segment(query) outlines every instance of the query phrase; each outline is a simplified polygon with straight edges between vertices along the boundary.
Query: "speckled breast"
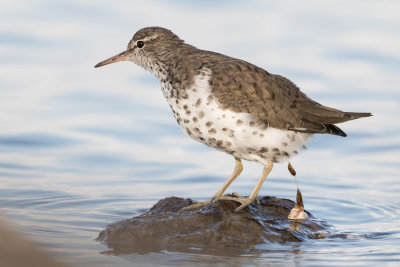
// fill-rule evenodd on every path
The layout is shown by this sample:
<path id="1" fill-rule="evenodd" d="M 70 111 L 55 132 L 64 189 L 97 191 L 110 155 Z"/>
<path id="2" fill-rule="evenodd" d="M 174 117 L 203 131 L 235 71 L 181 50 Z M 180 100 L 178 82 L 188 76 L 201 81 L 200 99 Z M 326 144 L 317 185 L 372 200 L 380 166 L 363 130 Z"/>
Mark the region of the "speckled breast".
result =
<path id="1" fill-rule="evenodd" d="M 311 134 L 302 133 L 274 128 L 259 122 L 248 113 L 237 113 L 227 109 L 223 109 L 218 100 L 212 93 L 212 89 L 209 83 L 211 72 L 209 69 L 203 68 L 194 78 L 192 86 L 182 91 L 172 87 L 171 83 L 161 82 L 162 91 L 168 102 L 180 127 L 190 136 L 194 139 L 200 142 L 228 153 L 238 158 L 253 161 L 257 161 L 263 164 L 267 164 L 267 159 L 277 162 L 286 160 L 293 155 L 297 154 L 303 149 Z"/>

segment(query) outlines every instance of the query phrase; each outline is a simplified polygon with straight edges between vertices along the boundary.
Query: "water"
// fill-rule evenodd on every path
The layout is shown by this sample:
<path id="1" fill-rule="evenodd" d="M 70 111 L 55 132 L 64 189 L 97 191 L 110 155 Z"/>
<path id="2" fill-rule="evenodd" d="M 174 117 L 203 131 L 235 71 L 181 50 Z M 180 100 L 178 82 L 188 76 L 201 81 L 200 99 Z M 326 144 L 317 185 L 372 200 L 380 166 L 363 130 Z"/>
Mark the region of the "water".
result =
<path id="1" fill-rule="evenodd" d="M 243 265 L 260 264 L 347 265 L 398 265 L 400 260 L 400 124 L 398 120 L 400 113 L 400 49 L 400 4 L 394 1 L 342 1 L 330 2 L 308 1 L 299 5 L 295 2 L 202 2 L 197 3 L 149 1 L 94 1 L 3 1 L 0 5 L 0 168 L 0 213 L 23 234 L 37 241 L 63 261 L 78 266 L 124 266 L 132 263 L 173 265 L 195 263 L 204 265 L 217 263 Z M 340 125 L 349 137 L 315 136 L 306 151 L 292 161 L 297 171 L 306 209 L 335 227 L 335 236 L 324 240 L 311 240 L 295 244 L 267 247 L 264 254 L 227 257 L 169 252 L 116 257 L 105 253 L 108 247 L 95 241 L 98 233 L 110 223 L 140 214 L 160 199 L 171 195 L 204 200 L 213 195 L 234 168 L 232 157 L 193 142 L 180 131 L 161 93 L 156 79 L 131 63 L 125 62 L 97 69 L 93 68 L 94 64 L 124 50 L 133 33 L 143 26 L 159 25 L 169 28 L 193 45 L 244 59 L 293 80 L 311 97 L 319 102 L 345 110 L 372 112 L 375 116 Z M 284 164 L 276 165 L 259 194 L 295 199 L 295 185 Z M 249 194 L 262 170 L 260 164 L 244 163 L 244 173 L 228 190 Z"/>

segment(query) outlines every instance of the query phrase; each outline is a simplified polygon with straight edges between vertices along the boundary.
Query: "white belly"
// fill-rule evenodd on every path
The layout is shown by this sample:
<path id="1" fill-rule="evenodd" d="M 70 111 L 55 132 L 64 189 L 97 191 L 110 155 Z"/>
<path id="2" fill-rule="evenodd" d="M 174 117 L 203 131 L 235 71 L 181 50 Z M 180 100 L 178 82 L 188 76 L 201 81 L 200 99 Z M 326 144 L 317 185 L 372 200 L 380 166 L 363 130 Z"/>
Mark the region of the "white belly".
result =
<path id="1" fill-rule="evenodd" d="M 255 120 L 249 113 L 236 113 L 227 109 L 223 110 L 220 104 L 211 93 L 209 82 L 211 71 L 207 69 L 203 69 L 203 74 L 197 75 L 193 86 L 187 90 L 187 94 L 185 98 L 178 98 L 171 96 L 170 92 L 172 89 L 169 84 L 161 84 L 165 96 L 181 128 L 193 138 L 198 141 L 226 152 L 238 158 L 253 161 L 257 161 L 265 165 L 267 159 L 277 162 L 286 161 L 289 157 L 297 154 L 304 148 L 307 141 L 312 134 L 296 132 L 258 125 Z"/>

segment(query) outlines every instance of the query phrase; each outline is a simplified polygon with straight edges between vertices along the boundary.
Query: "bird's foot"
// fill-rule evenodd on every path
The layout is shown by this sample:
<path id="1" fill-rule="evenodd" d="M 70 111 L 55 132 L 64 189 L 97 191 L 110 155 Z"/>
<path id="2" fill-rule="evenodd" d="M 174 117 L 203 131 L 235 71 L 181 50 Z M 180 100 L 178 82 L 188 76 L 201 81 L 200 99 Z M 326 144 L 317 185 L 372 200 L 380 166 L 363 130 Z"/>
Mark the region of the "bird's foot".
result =
<path id="1" fill-rule="evenodd" d="M 214 198 L 211 199 L 206 201 L 200 202 L 195 203 L 188 206 L 184 207 L 179 210 L 180 212 L 188 210 L 191 210 L 203 207 L 209 204 L 213 201 Z"/>
<path id="2" fill-rule="evenodd" d="M 209 204 L 218 200 L 219 200 L 220 196 L 216 195 L 215 194 L 212 198 L 206 201 L 200 202 L 195 203 L 190 205 L 186 207 L 181 208 L 180 211 L 191 210 L 204 207 L 205 206 Z"/>
<path id="3" fill-rule="evenodd" d="M 251 204 L 256 200 L 259 205 L 261 203 L 257 197 L 253 198 L 248 197 L 248 198 L 242 197 L 237 193 L 235 193 L 235 192 L 230 195 L 219 196 L 215 196 L 210 199 L 206 201 L 200 202 L 195 203 L 180 209 L 180 212 L 188 210 L 192 210 L 194 209 L 201 208 L 213 202 L 215 202 L 221 200 L 230 200 L 235 201 L 240 203 L 241 205 L 235 209 L 235 213 L 241 210 L 247 206 Z"/>
<path id="4" fill-rule="evenodd" d="M 226 195 L 218 198 L 215 200 L 231 200 L 237 202 L 239 202 L 241 205 L 235 209 L 235 212 L 237 212 L 241 210 L 251 204 L 256 200 L 259 205 L 261 203 L 257 197 L 247 197 L 249 198 L 242 197 L 238 194 L 236 193 L 232 193 L 232 196 Z"/>

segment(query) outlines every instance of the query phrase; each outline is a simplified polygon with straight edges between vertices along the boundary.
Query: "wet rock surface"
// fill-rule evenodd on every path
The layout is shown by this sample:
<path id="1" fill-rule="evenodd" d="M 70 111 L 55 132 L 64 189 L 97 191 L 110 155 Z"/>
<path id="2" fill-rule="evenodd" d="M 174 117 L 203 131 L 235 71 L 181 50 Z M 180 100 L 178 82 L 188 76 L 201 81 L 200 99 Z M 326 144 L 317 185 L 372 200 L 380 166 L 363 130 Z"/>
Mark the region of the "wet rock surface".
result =
<path id="1" fill-rule="evenodd" d="M 307 212 L 308 218 L 303 221 L 293 221 L 286 218 L 295 204 L 292 200 L 270 197 L 259 197 L 260 202 L 252 204 L 239 212 L 233 212 L 239 204 L 233 201 L 217 201 L 201 208 L 193 210 L 180 211 L 180 209 L 193 203 L 192 199 L 185 199 L 174 197 L 170 197 L 161 200 L 146 212 L 138 216 L 111 224 L 99 234 L 97 240 L 105 243 L 109 249 L 108 253 L 116 255 L 138 253 L 142 254 L 166 250 L 180 252 L 213 254 L 222 255 L 235 255 L 247 253 L 261 252 L 269 246 L 258 246 L 264 244 L 277 243 L 281 244 L 299 242 L 309 239 L 320 239 L 325 237 L 331 227 L 330 225 L 316 218 Z"/>

